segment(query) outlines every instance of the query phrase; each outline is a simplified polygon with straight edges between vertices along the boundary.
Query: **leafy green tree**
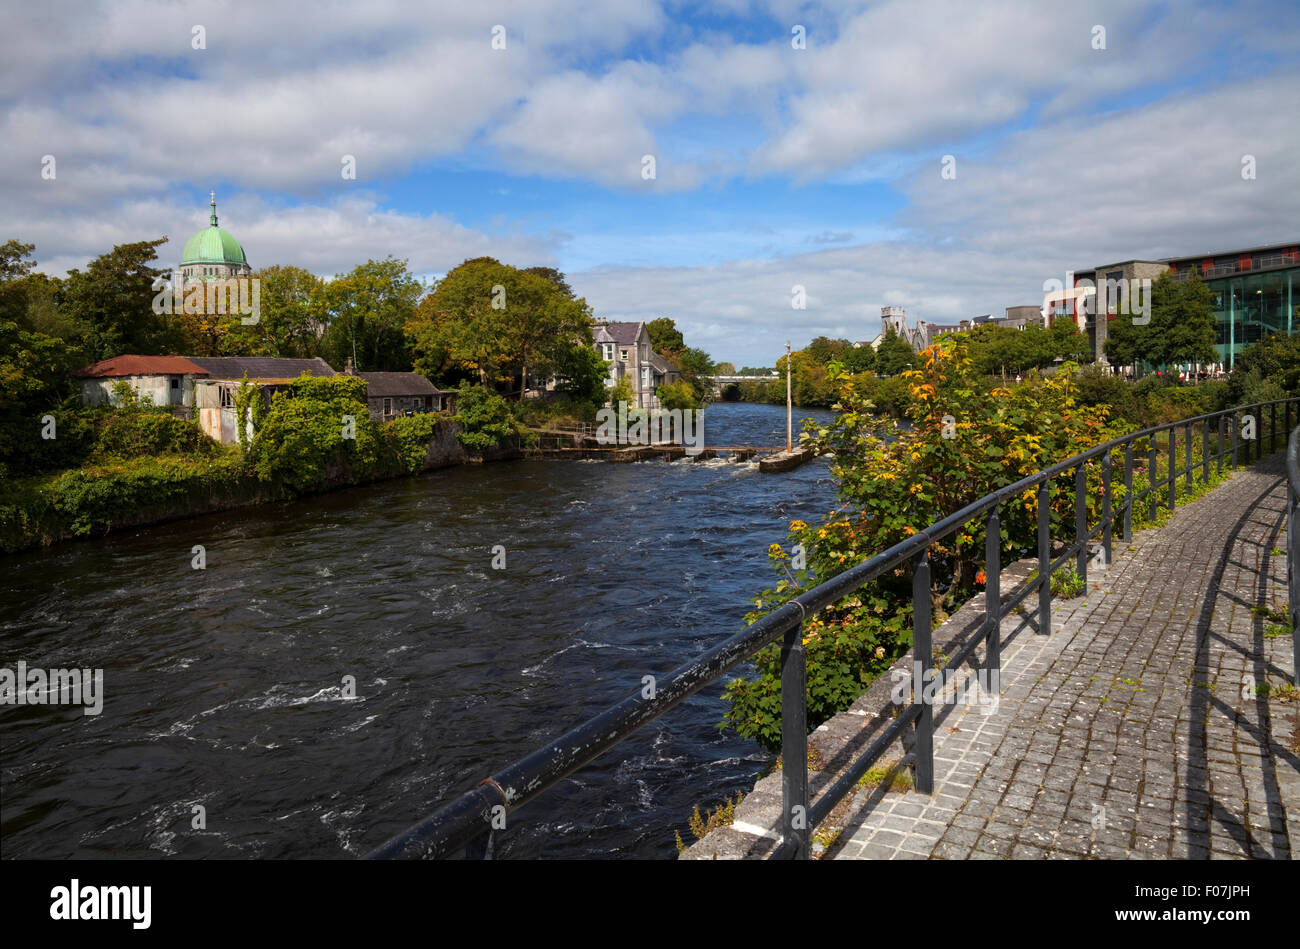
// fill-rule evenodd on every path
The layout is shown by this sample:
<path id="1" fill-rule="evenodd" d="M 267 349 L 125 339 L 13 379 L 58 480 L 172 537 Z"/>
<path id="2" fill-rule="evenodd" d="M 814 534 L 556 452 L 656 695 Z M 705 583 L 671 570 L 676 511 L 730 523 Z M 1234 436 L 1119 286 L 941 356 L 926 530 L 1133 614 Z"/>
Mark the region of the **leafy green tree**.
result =
<path id="1" fill-rule="evenodd" d="M 1272 334 L 1237 355 L 1223 398 L 1223 403 L 1217 408 L 1225 408 L 1262 401 L 1258 395 L 1276 390 L 1287 395 L 1300 394 L 1300 335 Z M 1272 383 L 1275 388 L 1265 388 L 1267 383 Z M 1283 395 L 1270 396 L 1279 399 Z"/>
<path id="2" fill-rule="evenodd" d="M 79 396 L 69 374 L 82 360 L 79 352 L 59 339 L 23 330 L 13 321 L 0 321 L 0 477 L 34 472 L 74 461 L 85 448 L 82 427 L 78 421 Z M 48 426 L 47 415 L 54 418 L 53 438 L 42 437 Z"/>
<path id="3" fill-rule="evenodd" d="M 680 380 L 674 383 L 658 386 L 656 393 L 663 408 L 669 410 L 679 409 L 684 410 L 698 408 L 700 404 L 693 389 L 689 383 Z"/>
<path id="4" fill-rule="evenodd" d="M 434 291 L 423 299 L 406 327 L 417 369 L 439 382 L 457 373 L 476 373 L 481 385 L 504 386 L 521 395 L 524 381 L 554 378 L 561 362 L 570 361 L 571 347 L 578 342 L 590 347 L 591 310 L 582 298 L 572 299 L 552 278 L 514 268 L 487 257 L 467 260 L 447 274 Z"/>
<path id="5" fill-rule="evenodd" d="M 697 402 L 704 402 L 712 392 L 712 377 L 716 370 L 716 366 L 709 354 L 702 349 L 687 347 L 677 356 L 677 362 L 680 373 L 680 380 L 689 384 L 695 393 Z"/>
<path id="6" fill-rule="evenodd" d="M 892 326 L 887 328 L 885 334 L 876 351 L 876 370 L 880 375 L 892 376 L 914 367 L 916 363 L 916 354 L 906 342 L 902 340 Z"/>
<path id="7" fill-rule="evenodd" d="M 513 415 L 510 404 L 501 396 L 482 387 L 462 383 L 458 390 L 457 412 L 453 419 L 461 426 L 457 438 L 464 447 L 473 451 L 481 451 L 502 445 L 511 439 L 517 438 L 527 440 L 531 434 Z"/>
<path id="8" fill-rule="evenodd" d="M 406 371 L 412 367 L 411 354 L 405 330 L 424 291 L 424 286 L 407 271 L 407 261 L 388 257 L 381 261 L 370 260 L 327 283 L 323 289 L 324 309 L 329 315 L 329 327 L 320 342 L 321 355 L 332 365 L 342 366 L 355 351 L 357 371 Z"/>
<path id="9" fill-rule="evenodd" d="M 842 353 L 839 360 L 847 371 L 851 373 L 871 372 L 876 368 L 876 351 L 869 344 L 857 347 L 850 347 Z"/>
<path id="10" fill-rule="evenodd" d="M 555 358 L 555 387 L 557 391 L 577 401 L 598 408 L 606 400 L 607 366 L 592 346 L 576 342 L 558 349 Z"/>
<path id="11" fill-rule="evenodd" d="M 157 248 L 168 240 L 164 237 L 157 240 L 118 245 L 110 252 L 92 260 L 85 271 L 72 269 L 63 284 L 60 305 L 84 330 L 86 359 L 93 362 L 125 353 L 151 355 L 182 353 L 187 346 L 183 328 L 173 314 L 154 314 L 152 303 L 158 291 L 153 290 L 155 279 L 170 279 L 169 271 L 151 265 L 157 258 Z"/>
<path id="12" fill-rule="evenodd" d="M 682 333 L 677 328 L 673 319 L 665 317 L 660 317 L 648 322 L 646 327 L 653 349 L 661 355 L 673 362 L 677 362 L 678 355 L 685 351 L 687 347 Z"/>
<path id="13" fill-rule="evenodd" d="M 811 341 L 803 350 L 812 361 L 819 365 L 825 365 L 833 360 L 840 360 L 845 351 L 852 348 L 851 342 L 844 339 L 833 340 L 824 336 L 819 336 Z"/>
<path id="14" fill-rule="evenodd" d="M 1111 363 L 1127 365 L 1143 362 L 1163 368 L 1172 364 L 1213 361 L 1218 357 L 1215 349 L 1216 329 L 1211 295 L 1207 286 L 1195 273 L 1187 280 L 1177 284 L 1166 271 L 1152 285 L 1149 321 L 1144 325 L 1134 323 L 1132 314 L 1118 314 L 1110 321 L 1104 350 Z"/>
<path id="15" fill-rule="evenodd" d="M 222 342 L 222 350 L 224 355 L 269 356 L 287 358 L 309 358 L 320 355 L 320 337 L 324 332 L 330 318 L 324 292 L 325 282 L 308 271 L 300 267 L 272 265 L 263 268 L 252 275 L 259 281 L 260 311 L 258 324 L 245 325 L 240 318 L 231 319 L 228 332 Z"/>

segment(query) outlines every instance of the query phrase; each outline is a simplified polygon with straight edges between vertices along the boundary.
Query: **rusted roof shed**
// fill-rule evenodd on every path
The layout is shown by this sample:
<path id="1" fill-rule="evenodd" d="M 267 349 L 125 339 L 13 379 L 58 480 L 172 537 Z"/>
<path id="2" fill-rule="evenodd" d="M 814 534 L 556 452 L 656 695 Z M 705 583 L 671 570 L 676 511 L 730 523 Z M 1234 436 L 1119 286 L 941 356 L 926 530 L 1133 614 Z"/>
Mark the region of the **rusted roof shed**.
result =
<path id="1" fill-rule="evenodd" d="M 77 378 L 108 378 L 141 375 L 208 375 L 208 371 L 186 357 L 171 356 L 120 355 L 94 364 L 76 371 L 72 375 Z"/>

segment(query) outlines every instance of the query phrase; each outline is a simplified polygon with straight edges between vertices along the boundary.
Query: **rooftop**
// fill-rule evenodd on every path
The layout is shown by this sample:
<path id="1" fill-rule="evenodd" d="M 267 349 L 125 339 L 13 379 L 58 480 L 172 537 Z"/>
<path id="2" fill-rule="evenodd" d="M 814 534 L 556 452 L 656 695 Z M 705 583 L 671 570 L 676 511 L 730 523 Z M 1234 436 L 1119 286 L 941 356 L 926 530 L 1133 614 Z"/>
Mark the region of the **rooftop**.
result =
<path id="1" fill-rule="evenodd" d="M 184 356 L 150 356 L 129 354 L 113 357 L 76 371 L 72 375 L 78 378 L 107 378 L 137 375 L 177 375 L 184 374 L 207 375 L 209 371 Z"/>

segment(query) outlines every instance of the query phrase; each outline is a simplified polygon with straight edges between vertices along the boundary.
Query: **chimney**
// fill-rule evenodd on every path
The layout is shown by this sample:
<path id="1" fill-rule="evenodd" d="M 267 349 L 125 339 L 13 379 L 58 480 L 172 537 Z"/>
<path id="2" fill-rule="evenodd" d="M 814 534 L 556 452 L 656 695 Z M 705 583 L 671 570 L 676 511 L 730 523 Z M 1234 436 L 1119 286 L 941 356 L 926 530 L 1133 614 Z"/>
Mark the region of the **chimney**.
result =
<path id="1" fill-rule="evenodd" d="M 343 374 L 351 376 L 357 375 L 356 374 L 352 357 L 348 355 L 343 373 Z"/>

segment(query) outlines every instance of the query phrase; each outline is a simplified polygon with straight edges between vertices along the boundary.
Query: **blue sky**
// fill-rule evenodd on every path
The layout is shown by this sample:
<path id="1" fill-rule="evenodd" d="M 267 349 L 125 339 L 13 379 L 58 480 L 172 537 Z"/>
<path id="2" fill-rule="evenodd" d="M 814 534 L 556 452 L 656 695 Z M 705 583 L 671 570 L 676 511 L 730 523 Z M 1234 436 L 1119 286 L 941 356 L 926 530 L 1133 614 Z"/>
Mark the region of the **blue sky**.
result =
<path id="1" fill-rule="evenodd" d="M 169 236 L 162 259 L 173 262 L 188 235 L 206 223 L 208 189 L 217 190 L 221 221 L 242 243 L 252 265 L 295 264 L 327 276 L 391 253 L 428 278 L 482 253 L 519 266 L 551 264 L 607 319 L 675 318 L 690 342 L 736 364 L 770 364 L 789 337 L 797 347 L 819 333 L 867 340 L 878 330 L 881 305 L 904 305 L 909 318 L 945 322 L 1041 300 L 1042 281 L 1100 263 L 1300 239 L 1300 130 L 1287 108 L 1300 91 L 1300 14 L 1288 3 L 1009 2 L 723 3 L 703 6 L 634 0 L 606 6 L 568 0 L 433 7 L 380 0 L 364 5 L 123 2 L 98 6 L 57 2 L 0 12 L 0 38 L 10 69 L 1 87 L 0 222 L 9 236 L 36 243 L 40 269 L 59 274 L 122 242 Z M 356 157 L 356 180 L 340 176 L 342 155 Z M 807 309 L 790 308 L 793 286 L 806 287 Z M 506 27 L 506 49 L 491 48 L 492 26 Z M 40 177 L 43 156 L 56 157 L 56 179 Z M 806 49 L 791 47 L 793 26 L 804 26 Z M 640 175 L 645 154 L 657 162 L 653 181 Z M 956 178 L 939 175 L 945 155 L 954 157 Z M 1256 178 L 1241 177 L 1245 155 L 1255 158 Z"/>

